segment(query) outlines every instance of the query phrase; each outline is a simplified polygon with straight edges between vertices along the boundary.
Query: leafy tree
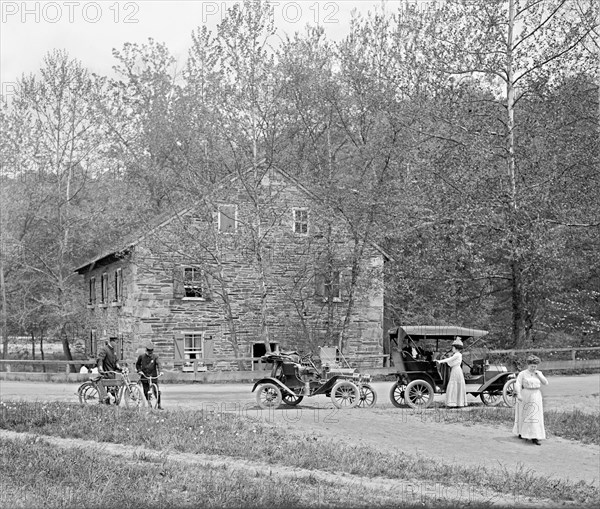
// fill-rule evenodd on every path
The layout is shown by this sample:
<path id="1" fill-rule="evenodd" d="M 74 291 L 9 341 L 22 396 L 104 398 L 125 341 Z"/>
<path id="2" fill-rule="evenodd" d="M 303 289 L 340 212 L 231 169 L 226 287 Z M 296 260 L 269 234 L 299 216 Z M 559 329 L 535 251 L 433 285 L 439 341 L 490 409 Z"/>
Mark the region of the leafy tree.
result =
<path id="1" fill-rule="evenodd" d="M 527 106 L 542 90 L 551 91 L 568 76 L 573 76 L 593 67 L 592 57 L 586 45 L 596 25 L 594 4 L 559 0 L 543 2 L 514 0 L 477 3 L 448 0 L 435 9 L 411 18 L 426 42 L 420 48 L 425 66 L 440 82 L 442 104 L 457 99 L 458 104 L 470 104 L 469 113 L 482 122 L 478 130 L 463 116 L 457 116 L 461 108 L 441 109 L 436 131 L 445 133 L 446 147 L 456 145 L 451 152 L 457 156 L 470 156 L 464 163 L 450 171 L 446 180 L 461 184 L 459 188 L 462 195 L 463 183 L 487 182 L 487 186 L 478 188 L 486 195 L 492 191 L 487 212 L 481 207 L 477 210 L 493 235 L 488 252 L 488 278 L 498 277 L 508 282 L 512 317 L 512 344 L 518 348 L 531 333 L 536 319 L 535 310 L 547 292 L 538 292 L 549 274 L 547 265 L 540 257 L 541 253 L 549 253 L 549 235 L 554 219 L 544 201 L 559 182 L 558 174 L 565 174 L 557 168 L 570 166 L 562 154 L 553 154 L 553 160 L 539 146 L 539 139 L 550 140 L 559 134 L 548 129 L 543 118 Z M 473 86 L 489 90 L 488 94 L 464 95 L 464 90 Z M 481 148 L 480 152 L 469 150 L 467 143 Z M 462 216 L 468 216 L 464 206 L 459 206 Z M 583 170 L 586 166 L 577 166 L 576 172 Z M 465 180 L 458 171 L 464 172 Z"/>
<path id="2" fill-rule="evenodd" d="M 39 76 L 25 76 L 20 80 L 17 94 L 13 99 L 7 114 L 12 127 L 6 142 L 10 156 L 3 167 L 5 183 L 10 192 L 11 221 L 7 229 L 7 239 L 17 259 L 11 260 L 14 271 L 12 275 L 12 302 L 6 301 L 7 309 L 23 306 L 24 313 L 14 313 L 24 319 L 19 325 L 22 331 L 32 331 L 33 319 L 45 321 L 52 330 L 52 335 L 61 339 L 66 359 L 72 359 L 67 330 L 80 320 L 80 286 L 72 270 L 80 245 L 85 243 L 86 236 L 84 226 L 90 219 L 81 214 L 81 206 L 86 198 L 86 184 L 99 169 L 96 154 L 101 144 L 98 127 L 98 115 L 90 100 L 98 93 L 97 85 L 80 63 L 69 59 L 65 52 L 53 51 L 46 56 Z"/>

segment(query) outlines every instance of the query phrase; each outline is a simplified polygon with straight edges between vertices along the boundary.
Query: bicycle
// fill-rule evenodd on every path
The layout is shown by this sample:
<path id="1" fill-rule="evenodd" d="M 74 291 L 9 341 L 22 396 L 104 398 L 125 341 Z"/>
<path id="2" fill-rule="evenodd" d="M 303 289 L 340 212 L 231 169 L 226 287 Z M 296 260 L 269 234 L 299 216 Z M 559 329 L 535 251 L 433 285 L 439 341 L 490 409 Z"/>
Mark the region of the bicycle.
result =
<path id="1" fill-rule="evenodd" d="M 130 407 L 137 408 L 141 406 L 144 399 L 143 394 L 138 385 L 129 379 L 129 369 L 125 366 L 121 372 L 109 371 L 106 373 L 114 373 L 121 378 L 117 379 L 109 379 L 103 378 L 101 374 L 92 375 L 89 381 L 85 382 L 78 388 L 77 395 L 81 404 L 99 404 L 103 402 L 100 399 L 100 391 L 97 385 L 101 383 L 105 386 L 107 396 L 111 399 L 111 403 L 118 406 L 123 400 L 126 407 Z"/>
<path id="2" fill-rule="evenodd" d="M 157 377 L 147 377 L 143 372 L 138 372 L 140 378 L 138 382 L 138 390 L 142 393 L 142 397 L 144 393 L 143 390 L 142 380 L 144 379 L 149 381 L 148 393 L 147 402 L 149 407 L 153 409 L 157 409 L 159 402 L 159 394 L 158 386 L 152 380 L 157 379 L 163 375 L 162 371 Z"/>

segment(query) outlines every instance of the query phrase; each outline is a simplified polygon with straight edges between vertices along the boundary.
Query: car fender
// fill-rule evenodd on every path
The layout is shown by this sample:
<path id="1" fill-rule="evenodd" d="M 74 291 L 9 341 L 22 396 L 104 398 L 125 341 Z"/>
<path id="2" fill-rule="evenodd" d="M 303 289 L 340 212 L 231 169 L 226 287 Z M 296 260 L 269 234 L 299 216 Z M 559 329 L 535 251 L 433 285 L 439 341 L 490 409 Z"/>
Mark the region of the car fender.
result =
<path id="1" fill-rule="evenodd" d="M 292 391 L 284 384 L 279 380 L 275 378 L 267 377 L 268 378 L 263 378 L 255 382 L 255 383 L 252 389 L 253 393 L 257 387 L 262 384 L 267 383 L 271 383 L 276 385 L 284 392 L 294 396 L 298 395 Z"/>
<path id="2" fill-rule="evenodd" d="M 405 372 L 403 374 L 408 381 L 407 384 L 415 380 L 423 380 L 429 383 L 434 390 L 437 388 L 432 376 L 426 372 Z"/>
<path id="3" fill-rule="evenodd" d="M 479 392 L 484 392 L 489 389 L 490 386 L 498 384 L 500 391 L 508 379 L 515 377 L 515 374 L 510 372 L 506 372 L 504 373 L 500 373 L 480 386 Z"/>

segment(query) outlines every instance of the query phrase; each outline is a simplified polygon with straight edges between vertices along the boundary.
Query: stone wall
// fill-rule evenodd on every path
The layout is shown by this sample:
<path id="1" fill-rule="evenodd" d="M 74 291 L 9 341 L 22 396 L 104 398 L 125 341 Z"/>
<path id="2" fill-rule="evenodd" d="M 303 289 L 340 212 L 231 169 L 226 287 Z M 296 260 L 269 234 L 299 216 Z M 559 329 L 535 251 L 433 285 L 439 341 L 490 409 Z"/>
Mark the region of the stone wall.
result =
<path id="1" fill-rule="evenodd" d="M 383 330 L 383 257 L 371 244 L 365 245 L 361 256 L 360 275 L 355 285 L 351 286 L 354 243 L 350 239 L 344 220 L 329 211 L 301 189 L 291 184 L 274 172 L 264 182 L 259 196 L 249 196 L 238 182 L 216 192 L 206 206 L 164 225 L 145 237 L 127 257 L 102 267 L 96 267 L 86 275 L 86 285 L 90 276 L 122 268 L 124 284 L 122 305 L 90 308 L 90 326 L 109 335 L 123 334 L 125 355 L 130 358 L 145 340 L 152 340 L 164 361 L 174 361 L 176 337 L 184 333 L 202 333 L 207 340 L 212 341 L 212 357 L 233 357 L 232 322 L 241 356 L 252 357 L 252 344 L 263 342 L 261 296 L 266 288 L 266 323 L 269 340 L 282 348 L 316 352 L 319 345 L 336 346 L 350 305 L 350 294 L 354 292 L 345 335 L 344 354 L 377 354 L 382 352 Z M 205 299 L 183 299 L 177 292 L 176 273 L 183 266 L 200 267 L 205 275 Z M 339 302 L 324 299 L 317 291 L 318 271 L 329 264 L 341 273 L 341 298 Z M 217 234 L 215 228 L 218 206 L 224 204 L 238 204 L 238 230 L 231 234 Z M 293 208 L 309 209 L 309 228 L 306 234 L 293 233 Z M 238 364 L 215 361 L 209 369 L 238 369 Z"/>

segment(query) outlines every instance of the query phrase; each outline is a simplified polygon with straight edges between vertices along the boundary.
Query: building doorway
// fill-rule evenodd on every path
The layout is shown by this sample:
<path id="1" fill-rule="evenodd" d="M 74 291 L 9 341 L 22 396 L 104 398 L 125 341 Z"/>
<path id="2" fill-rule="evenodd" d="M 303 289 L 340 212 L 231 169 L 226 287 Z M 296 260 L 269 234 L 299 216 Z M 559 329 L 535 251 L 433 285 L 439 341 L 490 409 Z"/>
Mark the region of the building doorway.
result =
<path id="1" fill-rule="evenodd" d="M 254 343 L 252 346 L 252 351 L 251 356 L 253 357 L 252 364 L 252 370 L 264 370 L 269 369 L 272 364 L 270 363 L 266 363 L 259 358 L 267 354 L 267 347 L 264 343 Z M 279 343 L 274 342 L 269 344 L 270 351 L 268 353 L 275 353 L 279 352 Z"/>

